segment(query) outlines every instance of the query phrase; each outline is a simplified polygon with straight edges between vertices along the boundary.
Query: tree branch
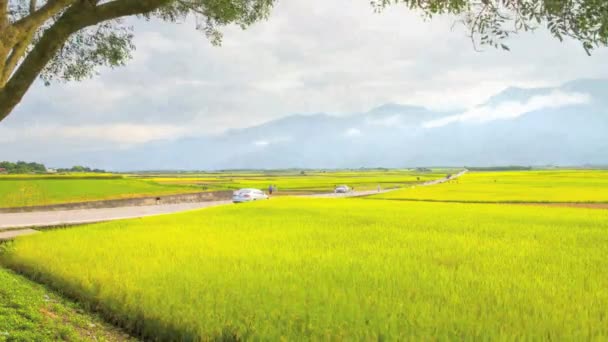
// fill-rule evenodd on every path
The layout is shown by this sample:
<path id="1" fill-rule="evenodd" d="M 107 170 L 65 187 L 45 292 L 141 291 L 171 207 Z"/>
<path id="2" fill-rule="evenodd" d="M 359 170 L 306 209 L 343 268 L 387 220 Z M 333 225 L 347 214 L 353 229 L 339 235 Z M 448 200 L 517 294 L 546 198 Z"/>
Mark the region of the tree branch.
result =
<path id="1" fill-rule="evenodd" d="M 19 61 L 22 59 L 27 50 L 27 49 L 33 38 L 33 31 L 24 39 L 18 42 L 13 48 L 4 65 L 0 70 L 0 89 L 4 87 L 9 79 L 11 75 L 17 66 Z"/>
<path id="2" fill-rule="evenodd" d="M 4 64 L 0 70 L 0 88 L 3 88 L 6 84 L 11 75 L 26 52 L 28 47 L 32 40 L 34 35 L 35 30 L 32 30 L 23 38 L 19 40 L 15 46 L 13 46 L 8 57 L 5 58 Z M 29 11 L 32 15 L 36 10 L 37 6 L 37 0 L 30 0 L 29 7 Z M 3 1 L 5 2 L 9 0 L 0 0 L 0 6 Z"/>
<path id="3" fill-rule="evenodd" d="M 0 30 L 1 30 L 8 25 L 8 1 L 10 0 L 0 0 Z"/>
<path id="4" fill-rule="evenodd" d="M 48 29 L 44 33 L 39 41 L 14 73 L 4 88 L 0 88 L 0 122 L 9 115 L 21 100 L 50 59 L 54 56 L 72 34 L 86 27 L 92 26 L 104 21 L 115 19 L 126 16 L 149 13 L 170 2 L 172 0 L 117 0 L 96 6 L 84 1 L 70 6 L 56 22 Z"/>
<path id="5" fill-rule="evenodd" d="M 33 14 L 36 10 L 37 4 L 37 0 L 30 0 L 29 8 L 30 14 Z"/>
<path id="6" fill-rule="evenodd" d="M 30 8 L 31 14 L 22 18 L 14 23 L 15 28 L 22 31 L 29 31 L 35 27 L 39 27 L 50 18 L 60 13 L 71 5 L 77 2 L 77 0 L 50 0 L 36 11 L 35 9 L 36 1 L 32 0 L 30 3 Z"/>
<path id="7" fill-rule="evenodd" d="M 117 0 L 94 7 L 94 16 L 93 20 L 99 22 L 118 18 L 122 17 L 149 13 L 171 2 L 173 0 Z"/>

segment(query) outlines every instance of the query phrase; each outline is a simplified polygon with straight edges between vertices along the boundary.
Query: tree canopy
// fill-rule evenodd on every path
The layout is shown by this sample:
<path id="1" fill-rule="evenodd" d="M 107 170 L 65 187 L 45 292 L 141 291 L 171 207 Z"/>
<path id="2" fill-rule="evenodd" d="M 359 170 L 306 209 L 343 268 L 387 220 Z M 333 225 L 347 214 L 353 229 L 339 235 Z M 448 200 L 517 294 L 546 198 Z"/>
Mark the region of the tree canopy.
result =
<path id="1" fill-rule="evenodd" d="M 0 173 L 5 172 L 11 174 L 15 174 L 38 173 L 44 173 L 48 170 L 46 168 L 43 164 L 33 162 L 29 162 L 19 161 L 15 163 L 10 162 L 6 161 L 2 161 L 0 164 Z"/>
<path id="2" fill-rule="evenodd" d="M 138 16 L 144 19 L 157 18 L 171 22 L 183 21 L 187 17 L 194 17 L 197 29 L 201 31 L 215 44 L 220 44 L 222 36 L 220 28 L 233 23 L 244 28 L 268 16 L 276 0 L 0 0 L 0 122 L 9 115 L 21 100 L 35 80 L 40 77 L 47 85 L 53 81 L 77 81 L 93 76 L 99 66 L 120 67 L 128 61 L 134 48 L 132 28 L 125 24 L 124 17 Z M 487 45 L 508 50 L 508 46 L 504 44 L 504 39 L 516 33 L 546 27 L 557 40 L 570 37 L 580 41 L 584 50 L 590 53 L 595 48 L 608 45 L 608 1 L 604 0 L 372 0 L 372 7 L 379 12 L 390 5 L 403 5 L 429 18 L 442 14 L 453 14 L 467 29 L 474 45 Z"/>

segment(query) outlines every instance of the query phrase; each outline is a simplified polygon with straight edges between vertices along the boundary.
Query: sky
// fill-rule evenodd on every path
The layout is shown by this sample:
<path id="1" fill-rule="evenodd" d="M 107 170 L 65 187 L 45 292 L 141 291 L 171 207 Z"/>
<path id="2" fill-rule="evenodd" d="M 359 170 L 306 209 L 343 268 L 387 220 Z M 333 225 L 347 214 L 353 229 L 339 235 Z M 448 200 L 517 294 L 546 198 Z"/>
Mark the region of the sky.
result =
<path id="1" fill-rule="evenodd" d="M 222 47 L 212 46 L 202 33 L 195 30 L 195 23 L 189 20 L 178 24 L 132 20 L 136 35 L 134 57 L 126 67 L 101 71 L 98 76 L 80 83 L 57 83 L 47 88 L 39 83 L 32 88 L 16 111 L 0 125 L 0 159 L 27 159 L 45 149 L 50 161 L 56 151 L 93 151 L 100 148 L 125 149 L 155 140 L 216 135 L 228 130 L 247 127 L 297 113 L 310 114 L 322 112 L 336 115 L 363 112 L 386 103 L 410 104 L 456 113 L 443 121 L 429 122 L 429 128 L 463 120 L 494 120 L 517 115 L 530 106 L 547 106 L 554 102 L 553 96 L 563 101 L 585 102 L 578 94 L 556 94 L 524 104 L 512 104 L 494 111 L 489 115 L 476 107 L 493 95 L 511 86 L 526 87 L 554 86 L 580 78 L 608 78 L 608 49 L 598 50 L 589 58 L 577 42 L 567 40 L 561 43 L 542 30 L 515 36 L 507 41 L 511 52 L 486 48 L 481 52 L 475 50 L 463 27 L 454 24 L 456 17 L 441 17 L 425 20 L 418 14 L 398 5 L 378 15 L 366 0 L 280 0 L 268 20 L 258 23 L 244 31 L 236 27 L 225 27 Z"/>

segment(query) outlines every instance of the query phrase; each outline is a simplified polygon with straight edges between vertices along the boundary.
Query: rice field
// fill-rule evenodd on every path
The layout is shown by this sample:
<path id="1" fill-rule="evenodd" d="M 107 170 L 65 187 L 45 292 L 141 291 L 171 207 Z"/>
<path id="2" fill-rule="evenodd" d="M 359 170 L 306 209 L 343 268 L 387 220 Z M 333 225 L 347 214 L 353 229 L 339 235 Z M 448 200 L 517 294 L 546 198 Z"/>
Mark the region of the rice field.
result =
<path id="1" fill-rule="evenodd" d="M 133 174 L 122 175 L 102 174 L 78 174 L 56 175 L 12 175 L 0 176 L 0 208 L 25 207 L 91 201 L 165 195 L 194 192 L 232 190 L 243 188 L 251 188 L 268 189 L 269 185 L 275 185 L 281 193 L 309 193 L 333 191 L 336 185 L 346 184 L 358 190 L 375 189 L 379 186 L 385 188 L 403 187 L 433 179 L 444 177 L 450 170 L 437 170 L 433 172 L 417 172 L 409 170 L 388 170 L 386 171 L 367 171 L 289 172 L 285 171 L 265 172 L 226 172 L 190 175 L 186 174 L 169 174 L 148 176 Z"/>
<path id="2" fill-rule="evenodd" d="M 489 204 L 436 203 L 355 199 L 325 199 L 279 198 L 268 201 L 194 211 L 179 214 L 82 226 L 78 228 L 54 230 L 16 240 L 0 256 L 0 264 L 24 273 L 102 312 L 105 317 L 143 337 L 170 340 L 456 340 L 608 340 L 608 211 L 564 208 L 542 208 Z"/>
<path id="3" fill-rule="evenodd" d="M 201 191 L 200 189 L 192 186 L 160 184 L 149 181 L 119 177 L 73 177 L 69 176 L 55 177 L 22 177 L 0 176 L 0 208 L 22 207 L 102 200 L 163 195 Z"/>
<path id="4" fill-rule="evenodd" d="M 482 172 L 470 172 L 459 178 L 457 182 L 452 182 L 434 186 L 408 188 L 393 192 L 374 196 L 375 198 L 388 199 L 435 201 L 476 202 L 509 202 L 513 203 L 524 202 L 557 203 L 608 203 L 608 170 L 543 170 L 538 171 Z"/>
<path id="5" fill-rule="evenodd" d="M 276 186 L 280 192 L 324 192 L 333 191 L 335 186 L 344 184 L 359 190 L 368 190 L 375 189 L 379 186 L 383 188 L 393 188 L 404 187 L 423 182 L 444 177 L 454 171 L 449 169 L 437 169 L 430 172 L 417 172 L 413 170 L 380 170 L 338 171 L 274 171 L 213 173 L 197 175 L 158 175 L 147 178 L 161 184 L 195 185 L 208 189 L 218 189 L 233 190 L 243 188 L 252 188 L 267 189 L 271 184 Z"/>

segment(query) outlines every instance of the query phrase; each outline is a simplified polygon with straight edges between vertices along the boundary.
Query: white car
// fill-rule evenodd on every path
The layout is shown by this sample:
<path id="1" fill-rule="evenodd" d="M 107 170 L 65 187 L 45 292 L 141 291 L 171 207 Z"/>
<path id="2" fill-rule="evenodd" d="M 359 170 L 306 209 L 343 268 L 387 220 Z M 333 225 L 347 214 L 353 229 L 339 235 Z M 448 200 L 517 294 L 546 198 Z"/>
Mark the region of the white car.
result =
<path id="1" fill-rule="evenodd" d="M 351 190 L 348 186 L 344 185 L 339 185 L 341 186 L 337 186 L 334 191 L 336 193 L 347 193 L 351 191 Z"/>
<path id="2" fill-rule="evenodd" d="M 234 191 L 232 199 L 233 203 L 239 203 L 260 200 L 266 200 L 270 197 L 260 190 L 256 189 L 239 189 L 241 190 Z"/>

